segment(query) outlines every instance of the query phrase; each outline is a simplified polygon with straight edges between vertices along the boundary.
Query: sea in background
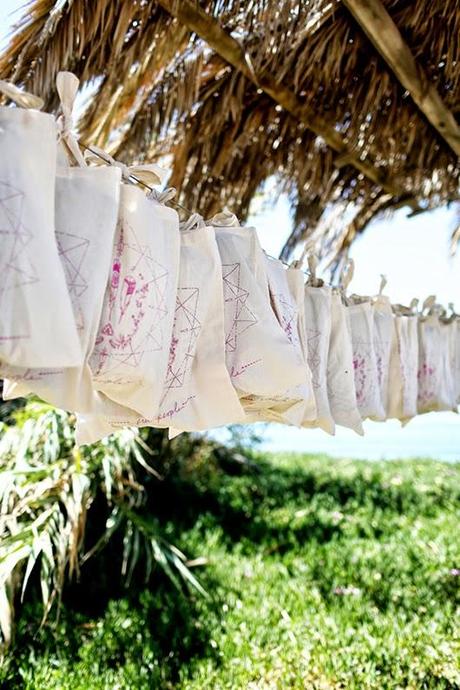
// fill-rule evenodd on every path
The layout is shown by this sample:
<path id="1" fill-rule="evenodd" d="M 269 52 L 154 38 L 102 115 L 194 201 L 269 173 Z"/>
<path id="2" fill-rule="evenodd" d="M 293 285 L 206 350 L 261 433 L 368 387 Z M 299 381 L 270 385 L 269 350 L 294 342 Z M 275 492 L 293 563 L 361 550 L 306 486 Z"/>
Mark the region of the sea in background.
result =
<path id="1" fill-rule="evenodd" d="M 377 460 L 382 459 L 395 459 L 419 457 L 449 461 L 460 461 L 460 417 L 451 411 L 444 413 L 432 413 L 416 417 L 403 428 L 397 420 L 390 420 L 384 423 L 368 421 L 364 423 L 365 436 L 359 437 L 351 430 L 338 427 L 334 438 L 319 429 L 310 430 L 290 429 L 286 434 L 286 428 L 280 425 L 268 425 L 261 431 L 263 449 L 274 451 L 292 451 L 308 453 L 325 453 L 334 457 L 345 457 Z"/>
<path id="2" fill-rule="evenodd" d="M 273 424 L 254 424 L 252 429 L 262 440 L 259 449 L 274 452 L 288 451 L 301 453 L 326 454 L 333 457 L 377 460 L 384 459 L 425 458 L 452 462 L 460 461 L 460 416 L 452 412 L 439 412 L 418 416 L 403 427 L 397 420 L 390 420 L 383 423 L 368 421 L 364 423 L 365 436 L 361 437 L 352 431 L 338 426 L 334 437 L 319 429 L 301 429 Z M 225 428 L 210 433 L 212 437 L 225 442 L 229 435 Z"/>

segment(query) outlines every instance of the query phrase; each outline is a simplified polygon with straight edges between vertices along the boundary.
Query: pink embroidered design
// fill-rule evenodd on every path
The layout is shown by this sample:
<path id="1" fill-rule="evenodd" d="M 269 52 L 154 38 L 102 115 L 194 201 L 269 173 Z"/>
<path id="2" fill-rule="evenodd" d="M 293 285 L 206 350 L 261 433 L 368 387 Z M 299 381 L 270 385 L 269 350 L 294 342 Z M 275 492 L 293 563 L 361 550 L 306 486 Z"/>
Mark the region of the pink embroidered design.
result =
<path id="1" fill-rule="evenodd" d="M 416 403 L 418 395 L 418 363 L 407 339 L 402 339 L 400 331 L 398 334 L 398 339 L 397 343 L 398 349 L 398 356 L 400 367 L 402 394 L 402 407 L 405 415 L 407 411 L 416 413 Z"/>
<path id="2" fill-rule="evenodd" d="M 235 378 L 243 374 L 249 368 L 262 362 L 262 358 L 257 360 L 251 361 L 240 365 L 239 367 L 231 366 L 230 375 L 231 378 Z"/>
<path id="3" fill-rule="evenodd" d="M 29 257 L 28 246 L 34 237 L 33 233 L 24 226 L 22 220 L 25 195 L 22 191 L 5 182 L 0 182 L 0 235 L 2 246 L 0 257 L 0 308 L 6 292 L 22 286 L 37 283 L 40 279 L 36 270 Z M 8 334 L 8 336 L 0 334 L 0 341 L 22 339 L 31 337 L 28 332 Z"/>
<path id="4" fill-rule="evenodd" d="M 375 348 L 376 359 L 377 375 L 378 383 L 380 388 L 382 387 L 383 381 L 384 372 L 383 369 L 383 357 L 382 352 Z"/>
<path id="5" fill-rule="evenodd" d="M 360 409 L 370 403 L 373 399 L 375 388 L 375 383 L 372 373 L 372 353 L 373 345 L 360 341 L 353 341 L 353 365 L 356 395 L 356 399 Z"/>
<path id="6" fill-rule="evenodd" d="M 93 372 L 95 377 L 122 370 L 138 368 L 145 354 L 162 350 L 164 345 L 163 338 L 162 321 L 167 314 L 167 304 L 166 299 L 169 277 L 169 271 L 152 257 L 152 246 L 140 243 L 134 230 L 128 223 L 124 222 L 119 228 L 112 268 L 103 310 L 103 315 L 96 340 L 96 346 L 90 361 Z M 127 255 L 131 259 L 127 265 Z"/>
<path id="7" fill-rule="evenodd" d="M 307 358 L 312 377 L 312 385 L 314 389 L 319 389 L 321 385 L 320 377 L 321 357 L 321 332 L 314 329 L 306 329 L 308 334 L 307 339 L 307 344 L 308 356 Z"/>
<path id="8" fill-rule="evenodd" d="M 225 337 L 225 342 L 226 352 L 236 352 L 238 341 L 238 337 L 258 322 L 256 317 L 246 304 L 249 298 L 249 291 L 241 286 L 241 267 L 240 263 L 222 264 L 224 301 L 224 308 L 229 318 L 224 320 L 229 327 Z"/>
<path id="9" fill-rule="evenodd" d="M 365 357 L 358 353 L 353 356 L 353 365 L 355 381 L 356 397 L 358 404 L 364 404 L 366 395 L 366 382 L 368 371 Z"/>
<path id="10" fill-rule="evenodd" d="M 183 387 L 189 374 L 196 351 L 196 345 L 201 329 L 201 323 L 197 316 L 200 292 L 199 288 L 191 287 L 179 287 L 177 291 L 176 305 L 166 378 L 160 408 L 162 407 L 171 390 Z M 163 410 L 157 419 L 159 419 L 166 414 Z M 183 408 L 176 407 L 176 412 Z"/>
<path id="11" fill-rule="evenodd" d="M 196 396 L 195 395 L 191 395 L 184 400 L 180 402 L 175 401 L 170 409 L 160 413 L 155 419 L 156 422 L 164 421 L 167 419 L 171 419 L 184 409 Z"/>
<path id="12" fill-rule="evenodd" d="M 83 270 L 86 257 L 90 244 L 90 240 L 85 237 L 60 231 L 56 231 L 56 239 L 58 248 L 58 252 L 61 259 L 74 312 L 77 328 L 81 332 L 85 327 L 84 314 L 81 302 L 81 298 L 88 289 L 88 283 L 84 275 Z"/>
<path id="13" fill-rule="evenodd" d="M 435 367 L 431 365 L 425 360 L 424 360 L 419 368 L 417 373 L 418 387 L 418 391 L 417 400 L 419 404 L 424 405 L 434 402 L 436 398 L 437 380 L 437 373 Z"/>
<path id="14" fill-rule="evenodd" d="M 289 296 L 282 293 L 277 293 L 270 291 L 272 301 L 276 315 L 280 324 L 292 345 L 299 349 L 300 343 L 297 329 L 298 309 L 295 303 L 291 300 Z"/>
<path id="15" fill-rule="evenodd" d="M 374 341 L 374 348 L 376 361 L 378 384 L 381 391 L 388 375 L 389 355 L 390 349 L 390 344 L 391 343 L 376 339 Z"/>

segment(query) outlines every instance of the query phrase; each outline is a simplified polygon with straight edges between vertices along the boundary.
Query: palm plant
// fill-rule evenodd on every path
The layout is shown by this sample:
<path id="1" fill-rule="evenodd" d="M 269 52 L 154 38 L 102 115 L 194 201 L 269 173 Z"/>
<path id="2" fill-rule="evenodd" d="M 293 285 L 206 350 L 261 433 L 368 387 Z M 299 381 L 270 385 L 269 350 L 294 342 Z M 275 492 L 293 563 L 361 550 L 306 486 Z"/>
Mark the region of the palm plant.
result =
<path id="1" fill-rule="evenodd" d="M 158 475 L 149 460 L 154 453 L 138 431 L 126 429 L 95 445 L 79 448 L 75 447 L 71 414 L 31 400 L 24 407 L 11 411 L 8 423 L 0 420 L 0 630 L 3 644 L 8 645 L 12 638 L 15 603 L 23 598 L 32 574 L 39 575 L 44 622 L 54 605 L 58 613 L 65 581 L 79 572 L 81 565 L 109 542 L 115 533 L 122 532 L 122 574 L 129 583 L 136 569 L 143 565 L 146 582 L 150 577 L 156 563 L 179 589 L 183 583 L 205 595 L 203 588 L 187 566 L 185 555 L 162 538 L 154 521 L 140 511 L 145 499 L 145 489 L 136 476 L 135 466 L 142 466 L 143 471 Z M 108 515 L 102 535 L 90 549 L 85 550 L 85 530 L 88 512 L 101 492 L 108 507 Z"/>

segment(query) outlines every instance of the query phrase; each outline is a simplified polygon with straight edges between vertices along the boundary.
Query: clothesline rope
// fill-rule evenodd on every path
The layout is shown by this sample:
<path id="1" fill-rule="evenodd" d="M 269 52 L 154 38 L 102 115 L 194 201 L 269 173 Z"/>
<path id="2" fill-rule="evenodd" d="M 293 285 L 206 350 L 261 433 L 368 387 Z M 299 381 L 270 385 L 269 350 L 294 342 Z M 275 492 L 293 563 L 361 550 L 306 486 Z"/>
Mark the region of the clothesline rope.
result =
<path id="1" fill-rule="evenodd" d="M 80 146 L 91 153 L 99 158 L 107 164 L 107 159 L 91 146 L 79 140 Z M 131 179 L 137 184 L 143 187 L 151 192 L 155 194 L 156 190 L 152 187 L 140 179 L 134 174 L 130 173 Z M 174 206 L 181 209 L 190 215 L 195 213 L 189 209 L 175 200 L 171 199 L 167 201 Z"/>
<path id="2" fill-rule="evenodd" d="M 158 195 L 157 191 L 152 187 L 141 180 L 133 174 L 129 173 L 132 181 L 146 189 L 155 196 Z M 93 148 L 93 147 L 79 140 L 79 143 L 81 147 L 99 158 L 106 163 L 108 162 L 101 153 Z M 189 209 L 180 203 L 173 199 L 168 199 L 168 203 L 184 211 L 191 216 L 196 215 L 196 212 Z M 289 268 L 292 267 L 289 263 L 278 257 L 273 256 L 267 252 L 265 252 L 268 257 L 274 260 L 280 261 L 284 265 Z M 301 269 L 305 276 L 310 277 L 311 273 L 305 269 Z M 301 257 L 296 263 L 302 263 L 306 253 L 305 251 Z"/>

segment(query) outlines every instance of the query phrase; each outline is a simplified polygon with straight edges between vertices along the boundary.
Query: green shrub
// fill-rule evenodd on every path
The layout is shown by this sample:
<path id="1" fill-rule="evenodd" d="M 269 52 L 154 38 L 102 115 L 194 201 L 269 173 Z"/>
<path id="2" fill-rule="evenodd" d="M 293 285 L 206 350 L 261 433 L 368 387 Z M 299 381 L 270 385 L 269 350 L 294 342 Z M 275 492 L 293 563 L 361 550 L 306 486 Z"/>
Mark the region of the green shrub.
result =
<path id="1" fill-rule="evenodd" d="M 147 499 L 148 478 L 159 481 L 162 477 L 152 464 L 163 460 L 165 467 L 170 454 L 175 449 L 179 458 L 184 452 L 192 456 L 200 444 L 199 440 L 182 439 L 171 446 L 168 453 L 161 452 L 165 444 L 164 432 L 124 430 L 93 446 L 75 447 L 72 419 L 69 414 L 41 403 L 33 401 L 8 413 L 7 421 L 0 421 L 0 627 L 4 643 L 9 644 L 13 633 L 13 617 L 18 598 L 22 600 L 31 577 L 38 577 L 43 607 L 41 619 L 45 621 L 52 607 L 60 602 L 67 578 L 78 575 L 81 566 L 118 534 L 123 536 L 117 541 L 121 571 L 128 585 L 139 566 L 147 583 L 155 566 L 160 567 L 179 590 L 184 583 L 204 594 L 204 590 L 186 565 L 186 556 L 162 536 L 154 516 L 141 510 Z M 86 529 L 89 513 L 97 515 L 90 530 Z"/>

